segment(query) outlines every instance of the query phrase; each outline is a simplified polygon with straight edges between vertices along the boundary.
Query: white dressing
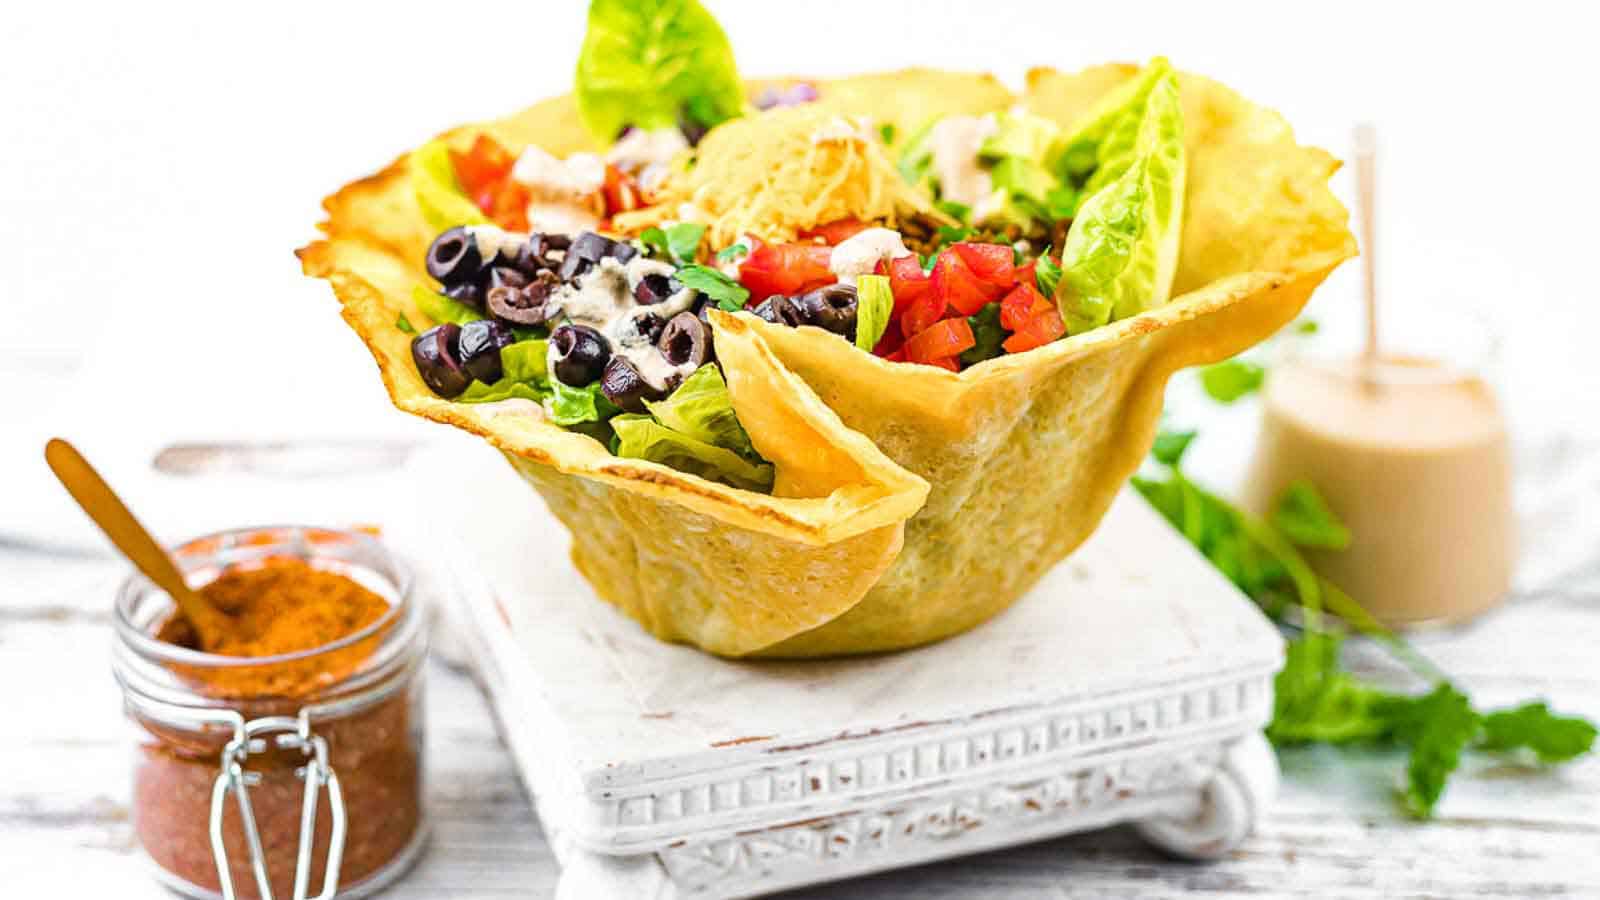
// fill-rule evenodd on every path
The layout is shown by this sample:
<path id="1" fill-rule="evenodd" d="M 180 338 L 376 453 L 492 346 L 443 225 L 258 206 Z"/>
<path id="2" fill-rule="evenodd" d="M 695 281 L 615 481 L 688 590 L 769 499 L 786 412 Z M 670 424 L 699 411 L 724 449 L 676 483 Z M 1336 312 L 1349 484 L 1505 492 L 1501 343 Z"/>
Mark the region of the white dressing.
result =
<path id="1" fill-rule="evenodd" d="M 829 268 L 837 277 L 840 283 L 855 285 L 859 276 L 873 273 L 879 261 L 889 261 L 911 255 L 911 251 L 907 249 L 899 232 L 883 227 L 866 228 L 835 246 L 830 255 Z"/>
<path id="2" fill-rule="evenodd" d="M 979 117 L 967 116 L 947 116 L 935 124 L 929 134 L 933 173 L 938 180 L 941 199 L 962 204 L 973 209 L 973 221 L 981 221 L 980 208 L 986 213 L 994 208 L 996 192 L 989 174 L 979 164 L 978 154 L 985 141 L 998 131 L 997 118 L 991 114 Z"/>
<path id="3" fill-rule="evenodd" d="M 551 296 L 552 328 L 564 322 L 587 325 L 604 336 L 614 355 L 623 357 L 632 363 L 646 383 L 659 390 L 666 388 L 676 376 L 686 376 L 694 370 L 694 364 L 672 365 L 639 326 L 641 318 L 653 316 L 666 320 L 690 307 L 696 293 L 683 287 L 663 302 L 649 306 L 638 304 L 634 291 L 647 275 L 658 274 L 670 277 L 676 271 L 670 264 L 638 255 L 623 264 L 612 258 L 603 259 L 588 272 L 576 278 L 574 284 L 563 285 Z"/>

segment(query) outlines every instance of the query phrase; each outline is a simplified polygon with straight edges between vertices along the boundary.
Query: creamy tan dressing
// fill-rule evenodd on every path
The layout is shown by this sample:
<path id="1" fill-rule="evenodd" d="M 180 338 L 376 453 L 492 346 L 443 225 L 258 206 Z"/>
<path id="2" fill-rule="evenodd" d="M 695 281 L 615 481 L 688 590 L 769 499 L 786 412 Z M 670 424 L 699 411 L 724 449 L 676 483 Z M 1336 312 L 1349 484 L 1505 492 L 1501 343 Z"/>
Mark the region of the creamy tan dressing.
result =
<path id="1" fill-rule="evenodd" d="M 671 277 L 676 270 L 670 264 L 638 255 L 623 264 L 612 258 L 603 259 L 589 271 L 557 289 L 549 301 L 552 328 L 564 322 L 587 325 L 605 336 L 613 354 L 625 358 L 632 363 L 646 382 L 656 389 L 665 389 L 675 376 L 685 376 L 694 370 L 693 364 L 672 365 L 639 326 L 639 318 L 653 315 L 665 320 L 691 307 L 695 295 L 693 290 L 684 287 L 660 304 L 641 306 L 635 298 L 634 290 L 646 275 L 659 274 Z"/>
<path id="2" fill-rule="evenodd" d="M 875 227 L 865 229 L 836 245 L 830 255 L 829 269 L 837 276 L 840 283 L 855 285 L 859 276 L 872 273 L 880 261 L 889 261 L 911 255 L 898 232 L 888 228 Z"/>
<path id="3" fill-rule="evenodd" d="M 522 245 L 527 239 L 529 235 L 513 232 L 509 232 L 495 225 L 488 223 L 464 227 L 476 245 L 480 259 L 485 263 L 494 259 L 497 253 L 503 252 L 506 257 L 514 257 Z"/>
<path id="4" fill-rule="evenodd" d="M 1425 359 L 1387 355 L 1369 369 L 1361 360 L 1287 362 L 1274 368 L 1265 387 L 1262 431 L 1245 490 L 1245 504 L 1266 514 L 1289 484 L 1304 477 L 1313 483 L 1352 532 L 1351 546 L 1344 551 L 1312 550 L 1306 555 L 1313 566 L 1387 624 L 1467 618 L 1497 603 L 1509 589 L 1515 557 L 1508 433 L 1492 390 L 1478 378 Z"/>
<path id="5" fill-rule="evenodd" d="M 996 192 L 990 175 L 979 164 L 979 153 L 985 141 L 999 129 L 996 117 L 991 114 L 983 116 L 946 116 L 934 125 L 928 137 L 932 160 L 932 170 L 939 183 L 941 199 L 966 205 L 972 209 L 975 222 L 994 209 Z"/>
<path id="6" fill-rule="evenodd" d="M 600 192 L 605 182 L 605 161 L 593 153 L 576 153 L 563 160 L 531 144 L 518 158 L 512 169 L 511 178 L 527 187 L 530 198 L 526 211 L 531 228 L 536 231 L 568 233 L 595 229 L 601 217 L 603 204 Z"/>
<path id="7" fill-rule="evenodd" d="M 670 164 L 677 155 L 689 149 L 689 144 L 681 131 L 676 126 L 652 130 L 634 129 L 617 141 L 607 154 L 606 161 L 626 173 L 635 177 L 642 188 L 647 191 L 654 190 L 670 171 Z"/>

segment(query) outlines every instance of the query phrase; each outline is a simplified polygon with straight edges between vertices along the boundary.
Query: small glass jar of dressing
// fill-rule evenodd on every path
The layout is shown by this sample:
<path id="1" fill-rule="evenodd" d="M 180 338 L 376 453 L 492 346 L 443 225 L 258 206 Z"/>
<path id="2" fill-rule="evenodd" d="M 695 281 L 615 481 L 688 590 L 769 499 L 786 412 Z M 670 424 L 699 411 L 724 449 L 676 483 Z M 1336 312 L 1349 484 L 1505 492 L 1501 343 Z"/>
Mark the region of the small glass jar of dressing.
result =
<path id="1" fill-rule="evenodd" d="M 1307 562 L 1382 621 L 1394 627 L 1463 621 L 1495 606 L 1510 590 L 1515 560 L 1515 520 L 1512 498 L 1512 467 L 1507 425 L 1493 386 L 1497 347 L 1487 328 L 1458 307 L 1432 308 L 1429 321 L 1398 325 L 1393 346 L 1369 358 L 1352 342 L 1324 335 L 1289 347 L 1269 370 L 1263 393 L 1261 430 L 1243 491 L 1244 505 L 1266 516 L 1289 484 L 1300 479 L 1311 481 L 1351 532 L 1351 544 L 1344 550 L 1307 549 Z"/>
<path id="2" fill-rule="evenodd" d="M 422 801 L 422 666 L 427 650 L 425 614 L 413 594 L 411 572 L 376 540 L 361 533 L 301 527 L 267 527 L 220 532 L 175 547 L 172 557 L 197 588 L 229 570 L 289 558 L 347 578 L 389 602 L 382 618 L 329 644 L 274 656 L 242 657 L 207 653 L 157 638 L 175 610 L 170 598 L 139 574 L 123 583 L 116 596 L 113 666 L 135 734 L 132 813 L 135 833 L 159 880 L 183 895 L 200 898 L 360 897 L 377 890 L 404 872 L 420 853 L 428 829 Z"/>

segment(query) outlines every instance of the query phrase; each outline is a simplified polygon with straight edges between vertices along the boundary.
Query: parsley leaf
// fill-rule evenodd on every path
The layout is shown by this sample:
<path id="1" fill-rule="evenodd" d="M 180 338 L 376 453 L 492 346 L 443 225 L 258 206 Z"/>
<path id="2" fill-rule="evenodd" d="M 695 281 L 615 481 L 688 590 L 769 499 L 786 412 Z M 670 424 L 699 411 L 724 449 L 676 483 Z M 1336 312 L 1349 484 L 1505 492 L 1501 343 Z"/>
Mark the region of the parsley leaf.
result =
<path id="1" fill-rule="evenodd" d="M 718 304 L 721 309 L 732 312 L 742 309 L 750 294 L 749 290 L 731 279 L 718 270 L 699 264 L 690 264 L 678 270 L 675 276 L 680 283 L 702 293 Z"/>
<path id="2" fill-rule="evenodd" d="M 672 225 L 664 229 L 652 225 L 639 234 L 639 240 L 654 256 L 666 258 L 679 266 L 693 261 L 707 226 L 700 223 L 686 222 Z"/>
<path id="3" fill-rule="evenodd" d="M 1591 751 L 1597 735 L 1596 726 L 1583 718 L 1557 716 L 1551 713 L 1545 703 L 1541 701 L 1528 703 L 1516 708 L 1493 711 L 1483 717 L 1483 735 L 1477 747 L 1486 751 L 1504 752 L 1524 748 L 1532 750 L 1542 764 L 1568 761 Z"/>
<path id="4" fill-rule="evenodd" d="M 967 366 L 1003 355 L 1002 344 L 1009 334 L 1001 327 L 1000 318 L 1001 306 L 997 301 L 985 305 L 967 319 L 975 339 L 975 345 L 959 355 L 962 366 Z"/>
<path id="5" fill-rule="evenodd" d="M 1229 404 L 1258 390 L 1264 381 L 1265 371 L 1260 365 L 1242 359 L 1231 359 L 1203 368 L 1200 374 L 1202 387 L 1210 397 L 1219 402 Z"/>
<path id="6" fill-rule="evenodd" d="M 1047 247 L 1044 253 L 1038 257 L 1035 273 L 1035 278 L 1038 290 L 1047 299 L 1053 298 L 1058 284 L 1063 274 L 1062 268 L 1050 254 L 1051 248 Z"/>
<path id="7" fill-rule="evenodd" d="M 1156 437 L 1152 449 L 1152 456 L 1159 462 L 1168 466 L 1177 466 L 1188 447 L 1197 434 L 1195 430 L 1175 431 L 1162 430 Z"/>
<path id="8" fill-rule="evenodd" d="M 661 257 L 670 257 L 670 252 L 665 231 L 656 225 L 647 228 L 639 234 L 638 240 L 652 256 Z"/>
<path id="9" fill-rule="evenodd" d="M 742 259 L 750 254 L 750 248 L 741 241 L 724 248 L 717 253 L 715 257 L 719 263 L 730 263 Z"/>
<path id="10" fill-rule="evenodd" d="M 1349 530 L 1328 507 L 1320 494 L 1311 482 L 1301 479 L 1290 484 L 1279 500 L 1272 516 L 1272 524 L 1290 540 L 1298 546 L 1338 550 L 1348 548 L 1351 538 Z"/>
<path id="11" fill-rule="evenodd" d="M 1376 712 L 1389 721 L 1390 731 L 1396 739 L 1411 746 L 1407 769 L 1408 777 L 1403 797 L 1407 811 L 1419 818 L 1430 817 L 1451 774 L 1459 767 L 1461 752 L 1478 736 L 1481 719 L 1466 696 L 1447 682 L 1438 685 L 1431 693 L 1419 698 L 1388 697 L 1377 704 Z"/>

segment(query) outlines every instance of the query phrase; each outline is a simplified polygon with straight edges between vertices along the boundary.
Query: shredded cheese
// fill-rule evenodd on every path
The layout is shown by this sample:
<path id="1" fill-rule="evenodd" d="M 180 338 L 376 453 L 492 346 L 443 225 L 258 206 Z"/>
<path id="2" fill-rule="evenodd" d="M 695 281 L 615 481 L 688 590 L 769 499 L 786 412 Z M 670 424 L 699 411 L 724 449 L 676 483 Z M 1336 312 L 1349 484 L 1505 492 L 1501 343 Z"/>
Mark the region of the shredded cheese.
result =
<path id="1" fill-rule="evenodd" d="M 872 130 L 828 110 L 796 105 L 728 121 L 709 132 L 696 148 L 692 165 L 676 169 L 663 181 L 650 207 L 616 216 L 613 223 L 621 232 L 634 233 L 669 220 L 682 220 L 685 207 L 695 210 L 697 221 L 707 223 L 711 247 L 727 246 L 748 233 L 769 241 L 793 241 L 800 231 L 848 217 L 893 225 L 904 213 L 922 213 L 944 220 L 927 198 L 905 183 Z"/>

